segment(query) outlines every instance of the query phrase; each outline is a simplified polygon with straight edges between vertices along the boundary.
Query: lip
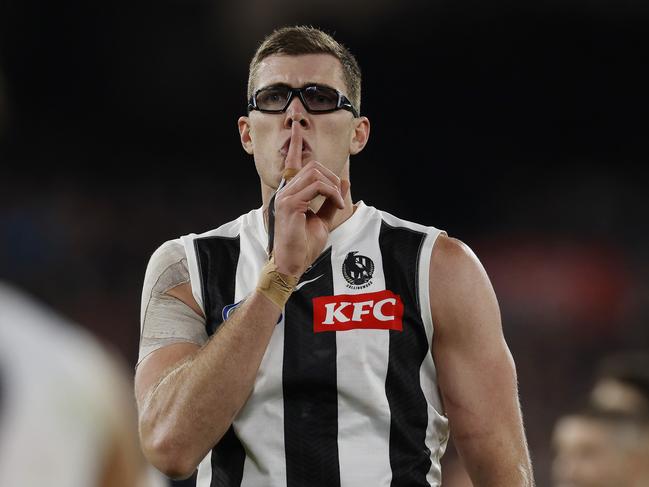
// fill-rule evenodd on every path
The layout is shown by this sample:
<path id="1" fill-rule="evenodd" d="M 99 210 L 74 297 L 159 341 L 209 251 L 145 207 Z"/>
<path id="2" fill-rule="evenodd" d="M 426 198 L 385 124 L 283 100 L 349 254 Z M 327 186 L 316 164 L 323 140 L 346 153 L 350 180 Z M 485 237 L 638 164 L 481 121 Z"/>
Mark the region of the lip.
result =
<path id="1" fill-rule="evenodd" d="M 289 136 L 283 145 L 280 149 L 279 152 L 283 158 L 286 158 L 288 151 L 291 139 Z M 310 153 L 312 150 L 307 140 L 303 138 L 302 141 L 302 154 L 306 153 Z"/>

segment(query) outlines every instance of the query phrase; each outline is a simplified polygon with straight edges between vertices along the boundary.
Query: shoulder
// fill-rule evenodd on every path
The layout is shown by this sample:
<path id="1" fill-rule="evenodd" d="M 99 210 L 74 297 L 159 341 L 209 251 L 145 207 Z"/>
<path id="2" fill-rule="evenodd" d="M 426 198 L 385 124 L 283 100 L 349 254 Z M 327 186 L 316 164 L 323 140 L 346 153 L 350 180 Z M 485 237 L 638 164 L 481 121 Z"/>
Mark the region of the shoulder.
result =
<path id="1" fill-rule="evenodd" d="M 172 288 L 189 281 L 189 273 L 185 248 L 180 239 L 167 241 L 158 247 L 153 253 L 149 259 L 144 278 L 142 297 L 142 310 L 146 309 L 146 302 L 151 296 L 153 291 L 161 294 Z"/>
<path id="2" fill-rule="evenodd" d="M 462 326 L 462 323 L 474 322 L 474 319 L 468 320 L 459 319 L 484 313 L 497 313 L 497 304 L 494 291 L 488 276 L 481 262 L 471 248 L 462 241 L 441 234 L 437 239 L 431 253 L 429 280 L 430 303 L 433 319 L 439 327 L 451 322 L 455 326 Z"/>
<path id="3" fill-rule="evenodd" d="M 155 266 L 153 267 L 161 266 L 165 268 L 178 262 L 186 258 L 186 251 L 181 239 L 173 239 L 165 242 L 154 251 L 149 260 L 149 267 Z"/>
<path id="4" fill-rule="evenodd" d="M 452 277 L 455 279 L 465 277 L 469 277 L 473 273 L 479 273 L 484 272 L 482 265 L 476 255 L 470 247 L 462 241 L 444 234 L 440 234 L 436 240 L 431 253 L 431 269 L 437 278 Z"/>
<path id="5" fill-rule="evenodd" d="M 4 348 L 0 346 L 0 355 L 7 356 L 10 362 L 23 365 L 19 367 L 19 371 L 32 375 L 43 383 L 47 381 L 56 381 L 65 376 L 65 386 L 76 387 L 83 390 L 105 382 L 96 378 L 118 376 L 123 372 L 121 363 L 89 332 L 75 323 L 62 316 L 45 304 L 10 286 L 0 282 L 0 343 L 14 345 Z M 26 346 L 31 350 L 29 355 L 23 354 Z"/>
<path id="6" fill-rule="evenodd" d="M 178 267 L 182 271 L 182 274 L 186 274 L 187 268 L 187 257 L 184 245 L 180 239 L 170 240 L 165 242 L 156 249 L 151 256 L 148 262 L 145 278 L 145 288 L 147 283 L 151 286 L 169 269 L 173 267 Z"/>

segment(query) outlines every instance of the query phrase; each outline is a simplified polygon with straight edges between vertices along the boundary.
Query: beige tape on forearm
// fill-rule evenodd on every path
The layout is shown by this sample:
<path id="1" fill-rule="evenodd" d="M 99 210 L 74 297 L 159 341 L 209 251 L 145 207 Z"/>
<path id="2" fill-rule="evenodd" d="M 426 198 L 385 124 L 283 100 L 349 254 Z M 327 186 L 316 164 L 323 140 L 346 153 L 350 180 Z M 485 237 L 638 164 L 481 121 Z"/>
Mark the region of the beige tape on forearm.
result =
<path id="1" fill-rule="evenodd" d="M 277 305 L 281 309 L 283 308 L 295 288 L 299 279 L 298 277 L 290 276 L 278 272 L 277 267 L 274 261 L 274 257 L 271 258 L 262 269 L 258 283 L 257 290 Z"/>

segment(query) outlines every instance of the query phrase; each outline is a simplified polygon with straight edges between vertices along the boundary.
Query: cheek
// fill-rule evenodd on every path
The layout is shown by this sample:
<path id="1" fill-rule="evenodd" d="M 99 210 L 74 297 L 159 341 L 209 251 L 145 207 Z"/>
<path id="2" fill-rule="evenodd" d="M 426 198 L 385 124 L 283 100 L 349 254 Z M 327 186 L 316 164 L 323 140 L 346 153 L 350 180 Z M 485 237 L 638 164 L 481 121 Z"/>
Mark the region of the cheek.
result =
<path id="1" fill-rule="evenodd" d="M 350 129 L 346 125 L 336 124 L 331 124 L 326 126 L 323 132 L 327 141 L 327 145 L 338 154 L 343 153 L 348 154 L 350 146 Z"/>
<path id="2" fill-rule="evenodd" d="M 272 124 L 262 122 L 258 122 L 251 126 L 251 135 L 253 143 L 256 148 L 261 148 L 267 145 L 271 139 L 272 131 Z"/>

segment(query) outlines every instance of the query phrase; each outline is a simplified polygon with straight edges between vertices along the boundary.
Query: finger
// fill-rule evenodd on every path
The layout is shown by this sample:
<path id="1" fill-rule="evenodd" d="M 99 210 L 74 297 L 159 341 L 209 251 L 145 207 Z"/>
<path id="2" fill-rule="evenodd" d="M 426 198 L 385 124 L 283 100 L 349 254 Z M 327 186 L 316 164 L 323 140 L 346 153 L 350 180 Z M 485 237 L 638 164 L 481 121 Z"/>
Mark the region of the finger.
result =
<path id="1" fill-rule="evenodd" d="M 331 199 L 327 198 L 320 208 L 316 214 L 327 226 L 330 231 L 333 225 L 333 220 L 337 212 L 341 209 L 335 205 Z M 341 191 L 342 196 L 344 200 L 344 198 L 348 192 L 350 187 L 350 182 L 347 180 L 342 180 L 341 183 L 342 188 Z"/>
<path id="2" fill-rule="evenodd" d="M 285 196 L 296 194 L 311 184 L 317 181 L 321 181 L 326 184 L 336 186 L 335 184 L 327 178 L 319 170 L 312 167 L 308 169 L 303 169 L 295 179 L 283 189 L 282 194 Z"/>
<path id="3" fill-rule="evenodd" d="M 282 200 L 282 205 L 295 206 L 305 210 L 309 203 L 315 198 L 319 196 L 324 196 L 327 200 L 331 199 L 333 205 L 341 209 L 344 208 L 344 201 L 338 189 L 329 182 L 325 182 L 317 180 L 295 194 L 285 196 Z"/>
<path id="4" fill-rule="evenodd" d="M 311 161 L 301 169 L 299 173 L 291 182 L 286 184 L 282 190 L 289 194 L 293 194 L 302 189 L 312 182 L 316 180 L 315 174 L 318 177 L 316 178 L 332 184 L 340 190 L 340 178 L 330 170 L 321 164 L 315 161 Z"/>
<path id="5" fill-rule="evenodd" d="M 340 177 L 335 174 L 335 173 L 325 166 L 320 163 L 316 161 L 312 161 L 303 168 L 303 172 L 304 171 L 313 167 L 319 171 L 333 183 L 340 188 Z"/>
<path id="6" fill-rule="evenodd" d="M 292 172 L 294 176 L 302 167 L 302 148 L 303 140 L 299 123 L 294 123 L 292 127 L 292 131 L 286 158 L 285 163 L 285 172 Z M 285 174 L 285 179 L 288 179 Z"/>
<path id="7" fill-rule="evenodd" d="M 283 179 L 287 182 L 294 178 L 294 176 L 299 172 L 297 169 L 290 167 L 292 168 L 286 168 L 283 172 L 283 176 L 282 174 Z"/>

